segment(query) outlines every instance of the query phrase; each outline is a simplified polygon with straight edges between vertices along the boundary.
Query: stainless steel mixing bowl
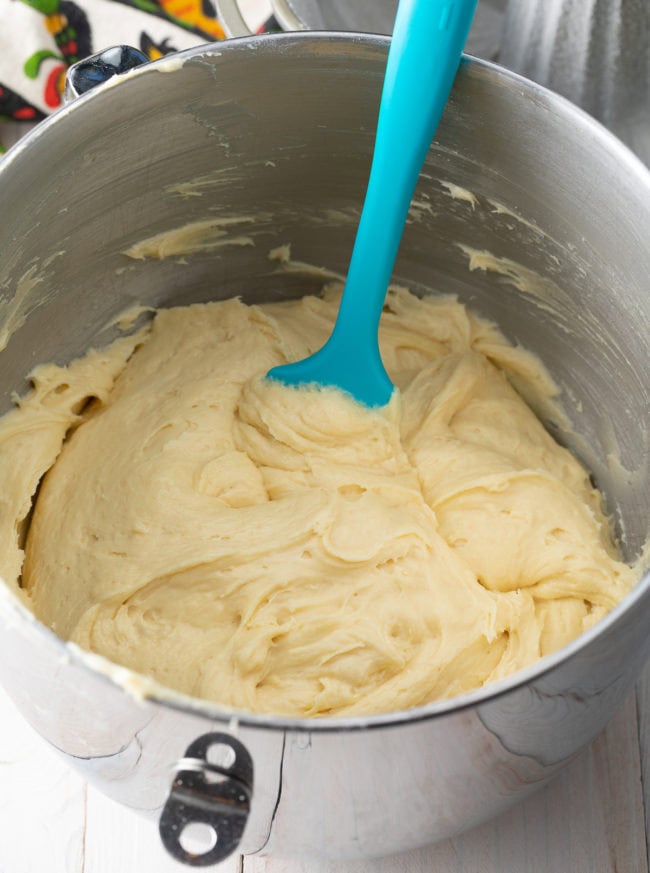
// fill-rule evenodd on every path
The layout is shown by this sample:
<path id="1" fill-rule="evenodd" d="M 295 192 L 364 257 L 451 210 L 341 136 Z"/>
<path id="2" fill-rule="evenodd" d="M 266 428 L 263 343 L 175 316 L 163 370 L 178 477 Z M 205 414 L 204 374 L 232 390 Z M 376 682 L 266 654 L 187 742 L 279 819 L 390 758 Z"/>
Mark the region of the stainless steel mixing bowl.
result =
<path id="1" fill-rule="evenodd" d="M 129 304 L 168 305 L 241 295 L 251 302 L 318 292 L 324 277 L 314 270 L 288 269 L 268 259 L 269 249 L 290 242 L 295 261 L 345 271 L 367 175 L 387 44 L 381 37 L 281 35 L 203 47 L 140 69 L 85 95 L 39 127 L 0 164 L 0 313 L 14 330 L 0 358 L 1 409 L 10 408 L 12 391 L 26 389 L 25 374 L 39 361 L 65 362 L 116 334 L 105 326 Z M 206 863 L 232 850 L 365 858 L 395 852 L 442 839 L 496 814 L 547 781 L 601 730 L 632 686 L 649 652 L 650 580 L 646 575 L 631 596 L 595 628 L 559 653 L 510 679 L 451 701 L 382 716 L 313 721 L 254 716 L 174 694 L 65 644 L 31 617 L 4 585 L 0 587 L 0 679 L 28 721 L 95 785 L 136 810 L 161 817 L 166 846 L 189 862 L 177 839 L 186 822 L 202 818 L 217 828 L 219 840 Z M 648 537 L 650 494 L 648 447 L 650 332 L 650 175 L 608 132 L 563 100 L 488 63 L 464 62 L 438 137 L 427 159 L 396 268 L 396 279 L 422 292 L 451 291 L 542 358 L 564 390 L 568 422 L 547 416 L 548 427 L 586 460 L 606 495 L 628 560 L 637 560 Z M 241 220 L 222 241 L 233 243 L 190 255 L 135 261 L 123 254 L 131 244 L 158 233 L 204 218 Z M 492 270 L 468 270 L 469 250 L 493 253 Z M 233 244 L 244 234 L 254 245 Z"/>

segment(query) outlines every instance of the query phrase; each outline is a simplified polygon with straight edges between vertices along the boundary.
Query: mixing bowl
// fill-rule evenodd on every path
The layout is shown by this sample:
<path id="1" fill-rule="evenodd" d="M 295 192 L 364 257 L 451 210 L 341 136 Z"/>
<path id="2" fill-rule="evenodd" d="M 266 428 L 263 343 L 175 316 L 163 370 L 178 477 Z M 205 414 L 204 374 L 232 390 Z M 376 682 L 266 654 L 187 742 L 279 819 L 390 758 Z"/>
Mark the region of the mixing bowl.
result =
<path id="1" fill-rule="evenodd" d="M 317 293 L 328 276 L 346 270 L 367 176 L 388 41 L 379 37 L 298 34 L 261 37 L 202 47 L 130 72 L 83 96 L 37 128 L 0 164 L 0 226 L 1 410 L 10 409 L 12 392 L 26 390 L 25 376 L 38 361 L 64 362 L 118 335 L 115 317 L 129 305 L 166 306 L 241 295 L 248 302 Z M 566 648 L 498 684 L 412 711 L 341 719 L 303 720 L 252 715 L 177 694 L 67 644 L 33 618 L 7 586 L 0 585 L 0 679 L 24 716 L 84 776 L 115 799 L 160 820 L 161 835 L 169 850 L 187 863 L 208 864 L 232 851 L 365 858 L 421 846 L 478 824 L 545 783 L 602 729 L 633 685 L 649 652 L 650 580 L 648 575 L 605 620 Z M 650 492 L 647 433 L 650 383 L 650 174 L 613 136 L 564 100 L 493 65 L 467 59 L 462 65 L 442 126 L 424 167 L 394 277 L 419 293 L 451 292 L 544 360 L 562 390 L 566 415 L 539 405 L 549 429 L 585 461 L 605 494 L 627 561 L 638 561 L 649 534 Z M 199 819 L 217 831 L 216 846 L 200 858 L 185 851 L 178 839 L 185 826 Z M 165 251 L 133 244 L 193 222 L 204 222 L 201 246 L 167 239 Z"/>

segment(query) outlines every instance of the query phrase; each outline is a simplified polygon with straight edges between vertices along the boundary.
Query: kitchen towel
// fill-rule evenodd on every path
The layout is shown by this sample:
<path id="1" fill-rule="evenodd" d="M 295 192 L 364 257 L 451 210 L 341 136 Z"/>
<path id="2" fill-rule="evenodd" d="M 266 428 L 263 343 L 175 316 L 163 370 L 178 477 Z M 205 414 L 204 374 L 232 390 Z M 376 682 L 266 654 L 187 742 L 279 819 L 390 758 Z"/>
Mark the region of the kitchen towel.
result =
<path id="1" fill-rule="evenodd" d="M 224 38 L 224 33 L 211 0 L 0 0 L 0 121 L 21 124 L 40 120 L 60 106 L 67 67 L 93 53 L 115 44 L 128 44 L 138 48 L 153 60 L 169 53 Z"/>

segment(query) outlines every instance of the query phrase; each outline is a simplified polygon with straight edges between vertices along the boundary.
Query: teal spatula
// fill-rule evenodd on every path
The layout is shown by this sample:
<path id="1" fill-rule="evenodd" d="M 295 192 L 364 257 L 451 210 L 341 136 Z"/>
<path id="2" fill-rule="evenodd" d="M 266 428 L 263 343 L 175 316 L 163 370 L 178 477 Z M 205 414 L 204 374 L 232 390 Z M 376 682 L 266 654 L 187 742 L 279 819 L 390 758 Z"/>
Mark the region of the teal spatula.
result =
<path id="1" fill-rule="evenodd" d="M 421 168 L 449 96 L 478 0 L 400 0 L 387 63 L 370 178 L 336 324 L 328 341 L 319 351 L 304 360 L 272 369 L 267 375 L 288 385 L 315 384 L 340 388 L 368 407 L 385 406 L 391 398 L 393 387 L 382 363 L 378 342 L 379 322 L 408 211 Z"/>

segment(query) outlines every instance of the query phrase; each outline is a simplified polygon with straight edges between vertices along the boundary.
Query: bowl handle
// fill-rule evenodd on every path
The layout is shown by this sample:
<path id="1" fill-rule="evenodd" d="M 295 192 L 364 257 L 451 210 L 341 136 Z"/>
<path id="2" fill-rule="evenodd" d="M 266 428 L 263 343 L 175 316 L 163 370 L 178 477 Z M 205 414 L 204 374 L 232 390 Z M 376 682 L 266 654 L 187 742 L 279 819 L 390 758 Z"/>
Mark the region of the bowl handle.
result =
<path id="1" fill-rule="evenodd" d="M 190 866 L 208 866 L 219 863 L 236 851 L 241 841 L 250 811 L 253 783 L 253 766 L 251 756 L 243 744 L 232 736 L 224 733 L 211 733 L 198 738 L 188 747 L 185 757 L 176 764 L 171 790 L 159 820 L 159 833 L 165 848 L 176 860 Z M 202 830 L 206 845 L 196 847 L 188 844 L 191 832 L 185 830 L 197 825 Z"/>
<path id="2" fill-rule="evenodd" d="M 84 93 L 91 90 L 116 75 L 122 74 L 149 62 L 149 58 L 144 53 L 137 49 L 126 45 L 120 45 L 105 49 L 74 64 L 67 71 L 66 80 L 63 98 L 65 103 L 69 103 Z"/>

